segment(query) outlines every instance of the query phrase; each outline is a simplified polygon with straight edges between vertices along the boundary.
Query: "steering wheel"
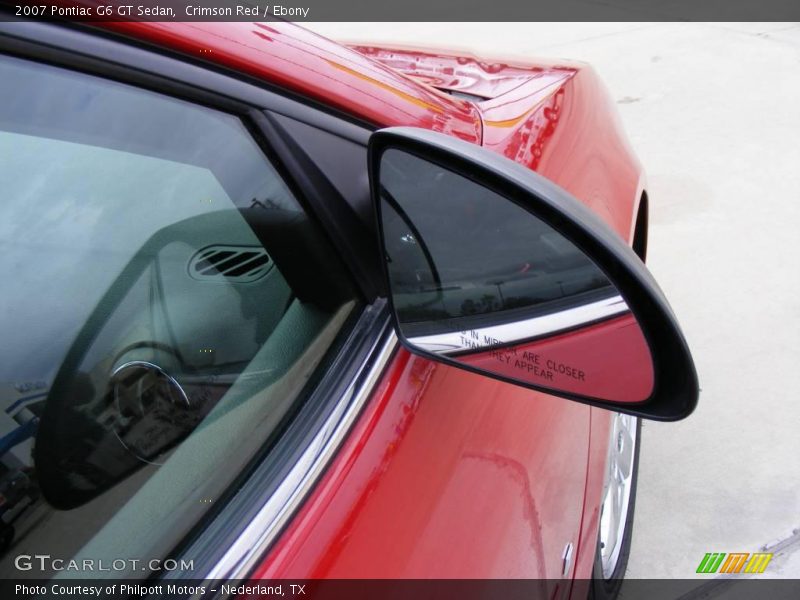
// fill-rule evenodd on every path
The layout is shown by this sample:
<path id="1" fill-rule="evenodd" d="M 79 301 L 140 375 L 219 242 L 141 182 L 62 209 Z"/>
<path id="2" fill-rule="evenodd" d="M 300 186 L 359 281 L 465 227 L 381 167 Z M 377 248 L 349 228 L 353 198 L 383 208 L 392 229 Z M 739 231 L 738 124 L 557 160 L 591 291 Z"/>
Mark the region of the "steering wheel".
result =
<path id="1" fill-rule="evenodd" d="M 198 421 L 186 393 L 164 367 L 152 360 L 124 359 L 133 350 L 145 347 L 171 355 L 181 363 L 180 356 L 167 345 L 156 342 L 142 342 L 126 348 L 115 356 L 101 359 L 90 370 L 85 365 L 86 359 L 98 340 L 98 336 L 143 273 L 154 264 L 154 258 L 166 239 L 162 230 L 145 243 L 104 294 L 86 321 L 66 354 L 47 396 L 36 437 L 33 456 L 42 494 L 49 504 L 59 509 L 70 509 L 81 505 L 98 496 L 147 464 L 159 464 L 159 457 L 189 434 Z"/>

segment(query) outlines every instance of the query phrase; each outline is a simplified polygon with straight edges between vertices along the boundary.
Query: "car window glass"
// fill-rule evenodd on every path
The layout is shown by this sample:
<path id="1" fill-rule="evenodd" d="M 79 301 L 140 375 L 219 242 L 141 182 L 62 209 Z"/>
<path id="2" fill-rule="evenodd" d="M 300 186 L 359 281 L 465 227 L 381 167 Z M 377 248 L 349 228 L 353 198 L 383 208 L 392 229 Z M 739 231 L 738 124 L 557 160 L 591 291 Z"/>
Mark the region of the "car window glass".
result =
<path id="1" fill-rule="evenodd" d="M 120 559 L 115 575 L 145 576 L 164 567 L 158 562 L 224 495 L 229 486 L 307 390 L 307 385 L 357 303 L 342 266 L 283 179 L 237 117 L 111 81 L 9 57 L 0 57 L 0 79 L 7 91 L 0 106 L 0 280 L 4 281 L 0 295 L 0 480 L 0 573 L 5 577 L 70 575 L 67 562 L 21 571 L 13 557 L 44 552 L 65 562 L 74 557 Z"/>

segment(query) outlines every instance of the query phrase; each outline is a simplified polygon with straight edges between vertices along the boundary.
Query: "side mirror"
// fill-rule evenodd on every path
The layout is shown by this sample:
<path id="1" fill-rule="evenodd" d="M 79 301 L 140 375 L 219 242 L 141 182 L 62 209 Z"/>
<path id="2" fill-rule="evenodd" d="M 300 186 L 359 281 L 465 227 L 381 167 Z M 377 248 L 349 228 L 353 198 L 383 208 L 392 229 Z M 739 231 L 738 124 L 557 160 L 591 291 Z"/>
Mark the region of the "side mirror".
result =
<path id="1" fill-rule="evenodd" d="M 603 408 L 659 420 L 676 420 L 688 416 L 697 405 L 698 383 L 692 357 L 667 300 L 639 258 L 603 221 L 568 193 L 536 173 L 497 154 L 446 135 L 415 128 L 391 128 L 376 132 L 370 139 L 369 160 L 372 196 L 376 211 L 386 281 L 397 335 L 409 351 L 463 369 Z"/>

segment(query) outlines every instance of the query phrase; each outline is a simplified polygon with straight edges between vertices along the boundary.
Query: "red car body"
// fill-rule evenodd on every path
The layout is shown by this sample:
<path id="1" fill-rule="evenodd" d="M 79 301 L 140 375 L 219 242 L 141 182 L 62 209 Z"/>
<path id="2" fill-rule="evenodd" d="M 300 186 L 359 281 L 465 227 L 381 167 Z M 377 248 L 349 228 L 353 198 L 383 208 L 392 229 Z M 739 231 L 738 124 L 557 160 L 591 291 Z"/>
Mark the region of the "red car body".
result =
<path id="1" fill-rule="evenodd" d="M 325 578 L 590 578 L 593 569 L 609 439 L 610 413 L 438 364 L 401 350 L 397 352 L 378 387 L 331 464 L 256 571 L 255 577 L 304 579 Z M 643 173 L 622 132 L 611 100 L 590 66 L 571 63 L 510 64 L 442 53 L 361 46 L 346 48 L 288 23 L 105 23 L 118 32 L 269 83 L 376 126 L 408 125 L 444 132 L 499 152 L 552 180 L 590 207 L 631 244 L 644 186 Z M 562 550 L 572 543 L 576 556 L 564 574 Z M 476 102 L 461 99 L 460 93 L 483 98 Z"/>

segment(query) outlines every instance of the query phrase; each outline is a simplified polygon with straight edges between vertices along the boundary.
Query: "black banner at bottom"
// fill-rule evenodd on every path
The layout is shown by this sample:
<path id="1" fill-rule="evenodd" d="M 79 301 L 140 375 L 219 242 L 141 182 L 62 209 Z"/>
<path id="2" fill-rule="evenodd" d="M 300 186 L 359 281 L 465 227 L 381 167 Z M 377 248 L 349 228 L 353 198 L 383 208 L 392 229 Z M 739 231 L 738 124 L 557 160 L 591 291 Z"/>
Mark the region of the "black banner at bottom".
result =
<path id="1" fill-rule="evenodd" d="M 55 578 L 50 580 L 21 579 L 0 580 L 0 599 L 83 600 L 100 598 L 111 600 L 171 600 L 233 598 L 252 600 L 390 600 L 486 600 L 490 599 L 531 600 L 583 599 L 591 596 L 591 589 L 596 583 L 589 580 L 430 580 L 349 579 L 345 580 L 275 580 L 219 581 L 180 580 L 147 582 L 128 580 Z M 749 600 L 753 598 L 776 600 L 800 598 L 800 579 L 762 579 L 727 577 L 715 577 L 707 580 L 699 579 L 633 579 L 622 582 L 620 599 L 674 600 L 697 600 L 716 598 Z"/>

